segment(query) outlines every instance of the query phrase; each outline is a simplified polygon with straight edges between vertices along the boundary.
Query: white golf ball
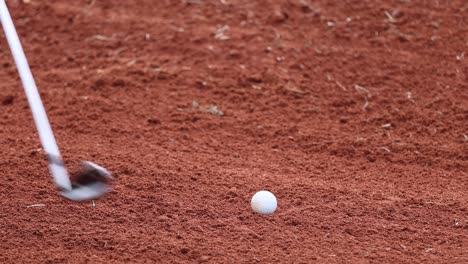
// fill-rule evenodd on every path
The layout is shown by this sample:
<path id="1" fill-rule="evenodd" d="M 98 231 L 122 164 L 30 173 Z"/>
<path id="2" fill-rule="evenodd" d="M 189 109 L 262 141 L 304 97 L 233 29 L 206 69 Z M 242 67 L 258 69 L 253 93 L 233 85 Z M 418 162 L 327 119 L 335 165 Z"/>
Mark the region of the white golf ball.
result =
<path id="1" fill-rule="evenodd" d="M 264 214 L 270 214 L 274 213 L 277 207 L 277 200 L 275 196 L 271 192 L 267 191 L 258 191 L 252 198 L 251 202 L 251 206 L 253 210 L 255 213 Z"/>

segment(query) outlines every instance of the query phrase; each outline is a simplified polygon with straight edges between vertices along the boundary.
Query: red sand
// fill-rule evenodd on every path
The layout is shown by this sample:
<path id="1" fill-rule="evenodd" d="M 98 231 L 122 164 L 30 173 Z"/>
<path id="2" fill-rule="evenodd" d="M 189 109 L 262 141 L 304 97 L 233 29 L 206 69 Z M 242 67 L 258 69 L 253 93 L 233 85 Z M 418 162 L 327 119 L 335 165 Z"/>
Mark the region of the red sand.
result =
<path id="1" fill-rule="evenodd" d="M 9 0 L 9 5 L 68 168 L 75 170 L 80 160 L 92 160 L 115 173 L 114 192 L 96 202 L 74 203 L 57 196 L 19 79 L 4 36 L 0 38 L 0 263 L 120 263 L 124 262 L 297 263 L 468 263 L 468 9 L 466 1 L 309 1 L 305 0 L 263 1 L 142 0 L 138 1 L 29 1 Z M 253 215 L 249 203 L 252 195 L 263 188 L 275 192 L 280 206 L 273 216 Z"/>

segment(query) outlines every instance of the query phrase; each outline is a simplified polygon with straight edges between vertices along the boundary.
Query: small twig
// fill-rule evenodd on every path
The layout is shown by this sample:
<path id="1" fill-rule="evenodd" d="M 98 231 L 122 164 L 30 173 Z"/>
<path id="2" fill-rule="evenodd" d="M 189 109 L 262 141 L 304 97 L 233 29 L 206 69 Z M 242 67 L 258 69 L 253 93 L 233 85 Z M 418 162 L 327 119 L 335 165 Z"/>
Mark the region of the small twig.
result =
<path id="1" fill-rule="evenodd" d="M 47 205 L 45 204 L 34 204 L 32 205 L 26 206 L 27 208 L 36 207 L 44 207 Z"/>
<path id="2" fill-rule="evenodd" d="M 369 90 L 357 84 L 354 86 L 354 87 L 356 91 L 360 93 L 361 91 L 365 91 L 365 92 L 369 93 Z"/>
<path id="3" fill-rule="evenodd" d="M 390 149 L 389 149 L 386 147 L 380 147 L 380 149 L 382 149 L 389 153 L 391 153 Z"/>
<path id="4" fill-rule="evenodd" d="M 335 81 L 335 82 L 337 85 L 338 86 L 344 91 L 346 91 L 347 90 L 345 86 L 342 85 L 339 81 Z"/>
<path id="5" fill-rule="evenodd" d="M 368 98 L 372 97 L 371 96 L 371 94 L 369 90 L 368 89 L 357 84 L 355 84 L 354 87 L 355 89 L 360 95 L 362 91 L 363 91 L 367 93 L 367 95 L 364 95 L 364 98 L 365 102 L 362 108 L 365 111 L 367 108 L 369 104 Z"/>
<path id="6" fill-rule="evenodd" d="M 135 64 L 137 61 L 136 59 L 133 59 L 129 61 L 125 64 L 128 66 L 131 66 Z"/>
<path id="7" fill-rule="evenodd" d="M 285 87 L 286 90 L 296 93 L 301 94 L 305 93 L 304 92 L 304 91 L 293 85 L 291 85 L 288 83 Z"/>
<path id="8" fill-rule="evenodd" d="M 92 39 L 103 41 L 109 41 L 113 40 L 112 37 L 108 37 L 103 35 L 101 35 L 97 34 L 99 35 L 95 35 L 89 38 Z"/>
<path id="9" fill-rule="evenodd" d="M 128 49 L 125 47 L 121 47 L 123 48 L 120 48 L 114 51 L 113 54 L 115 56 L 121 55 L 119 54 L 123 52 Z"/>
<path id="10" fill-rule="evenodd" d="M 369 104 L 367 96 L 364 96 L 365 102 L 363 106 L 363 107 L 364 112 L 367 108 Z"/>
<path id="11" fill-rule="evenodd" d="M 387 11 L 385 10 L 384 12 L 387 17 L 389 22 L 391 23 L 395 23 L 396 21 L 392 15 Z"/>

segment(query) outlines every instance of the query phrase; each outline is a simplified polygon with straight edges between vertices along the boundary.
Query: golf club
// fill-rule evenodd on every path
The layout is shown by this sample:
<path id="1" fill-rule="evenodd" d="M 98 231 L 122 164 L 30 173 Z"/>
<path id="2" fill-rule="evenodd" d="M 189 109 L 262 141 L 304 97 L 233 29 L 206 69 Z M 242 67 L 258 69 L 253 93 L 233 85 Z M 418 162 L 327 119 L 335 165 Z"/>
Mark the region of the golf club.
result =
<path id="1" fill-rule="evenodd" d="M 112 178 L 111 174 L 105 169 L 89 161 L 83 162 L 81 170 L 77 176 L 75 181 L 71 181 L 61 156 L 38 91 L 14 25 L 6 4 L 4 0 L 0 0 L 0 17 L 5 33 L 8 42 L 16 64 L 33 116 L 39 135 L 41 143 L 49 161 L 49 168 L 55 182 L 59 189 L 62 196 L 70 200 L 77 201 L 83 201 L 97 198 L 105 194 L 111 190 L 109 182 Z"/>

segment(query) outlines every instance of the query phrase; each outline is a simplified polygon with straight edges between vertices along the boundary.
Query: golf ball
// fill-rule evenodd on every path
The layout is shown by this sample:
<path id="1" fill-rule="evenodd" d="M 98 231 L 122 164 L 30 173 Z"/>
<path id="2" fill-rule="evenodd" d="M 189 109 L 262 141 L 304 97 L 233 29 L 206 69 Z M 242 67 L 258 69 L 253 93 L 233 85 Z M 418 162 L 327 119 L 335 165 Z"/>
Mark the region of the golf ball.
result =
<path id="1" fill-rule="evenodd" d="M 251 206 L 253 210 L 255 213 L 264 214 L 270 214 L 274 213 L 277 207 L 277 200 L 273 193 L 272 193 L 268 191 L 258 191 L 252 198 L 251 202 Z"/>

